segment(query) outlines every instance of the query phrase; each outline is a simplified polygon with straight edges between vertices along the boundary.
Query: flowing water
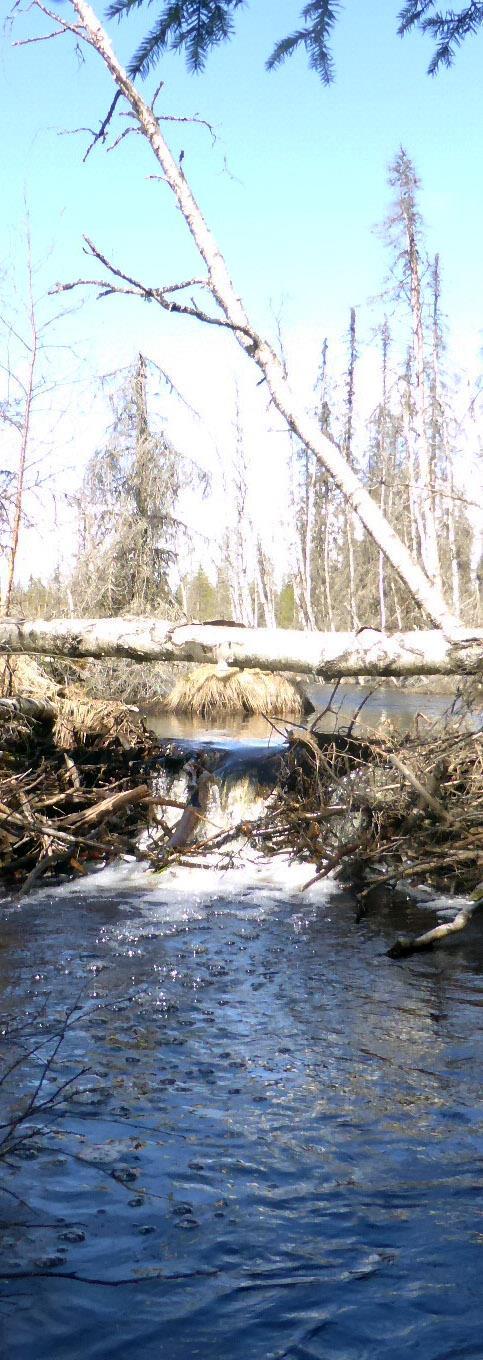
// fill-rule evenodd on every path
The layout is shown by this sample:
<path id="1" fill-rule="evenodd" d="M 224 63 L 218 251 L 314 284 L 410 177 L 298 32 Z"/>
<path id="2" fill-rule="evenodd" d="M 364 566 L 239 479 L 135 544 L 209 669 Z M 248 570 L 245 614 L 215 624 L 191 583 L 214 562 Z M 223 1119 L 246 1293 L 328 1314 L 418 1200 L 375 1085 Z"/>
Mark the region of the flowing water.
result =
<path id="1" fill-rule="evenodd" d="M 385 954 L 397 931 L 434 923 L 434 903 L 388 903 L 356 925 L 353 898 L 329 880 L 301 893 L 308 867 L 245 853 L 228 861 L 156 875 L 132 860 L 72 884 L 3 905 L 0 958 L 0 1003 L 11 1061 L 20 1060 L 0 1089 L 6 1122 L 39 1087 L 37 1102 L 59 1097 L 27 1120 L 28 1137 L 0 1167 L 0 1320 L 8 1354 L 19 1360 L 230 1360 L 447 1360 L 483 1356 L 482 1078 L 483 928 L 478 921 L 448 948 L 395 963 Z M 225 818 L 254 810 L 253 770 L 267 776 L 266 750 L 255 744 L 232 749 L 225 739 Z"/>

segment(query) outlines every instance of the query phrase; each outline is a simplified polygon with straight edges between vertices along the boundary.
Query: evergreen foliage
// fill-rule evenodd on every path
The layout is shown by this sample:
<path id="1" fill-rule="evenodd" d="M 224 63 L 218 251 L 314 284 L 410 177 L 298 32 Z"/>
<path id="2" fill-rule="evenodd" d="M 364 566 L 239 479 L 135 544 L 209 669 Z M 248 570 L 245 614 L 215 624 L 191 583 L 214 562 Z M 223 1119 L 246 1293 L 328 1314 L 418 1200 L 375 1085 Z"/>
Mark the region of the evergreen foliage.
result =
<path id="1" fill-rule="evenodd" d="M 185 582 L 185 594 L 188 618 L 204 622 L 218 615 L 218 600 L 217 591 L 201 565 L 200 565 L 196 574 L 191 580 Z"/>
<path id="2" fill-rule="evenodd" d="M 341 6 L 337 0 L 312 0 L 303 7 L 301 14 L 304 25 L 278 42 L 266 64 L 268 70 L 274 69 L 299 48 L 304 48 L 309 60 L 309 66 L 316 71 L 326 85 L 333 81 L 334 71 L 329 45 L 329 40 Z"/>
<path id="3" fill-rule="evenodd" d="M 476 34 L 483 22 L 483 3 L 473 0 L 461 6 L 457 13 L 453 8 L 442 12 L 438 10 L 434 13 L 436 0 L 407 0 L 401 12 L 398 32 L 402 36 L 410 30 L 416 28 L 432 37 L 437 43 L 428 68 L 429 74 L 435 74 L 442 65 L 448 67 L 452 65 L 457 51 L 467 37 Z"/>
<path id="4" fill-rule="evenodd" d="M 128 68 L 130 76 L 146 76 L 166 50 L 180 51 L 184 50 L 188 68 L 192 73 L 202 71 L 210 50 L 232 36 L 234 28 L 233 12 L 244 4 L 245 0 L 175 0 L 169 0 L 162 8 L 157 20 L 138 48 Z M 146 0 L 113 0 L 108 9 L 108 17 L 122 17 L 141 7 Z"/>
<path id="5" fill-rule="evenodd" d="M 166 50 L 184 51 L 189 72 L 202 71 L 211 49 L 232 38 L 235 27 L 234 12 L 246 4 L 246 0 L 166 0 L 149 32 L 144 37 L 128 67 L 130 77 L 146 76 Z M 483 1 L 473 0 L 460 6 L 459 10 L 435 11 L 436 0 L 406 0 L 400 13 L 398 32 L 401 37 L 414 28 L 432 36 L 436 44 L 428 69 L 434 75 L 442 65 L 451 66 L 457 50 L 468 36 L 476 34 L 483 22 Z M 266 63 L 268 71 L 274 69 L 301 48 L 305 51 L 310 66 L 327 85 L 334 79 L 334 67 L 330 47 L 332 33 L 342 7 L 340 0 L 307 0 L 300 11 L 299 25 L 277 42 Z M 122 18 L 153 0 L 112 0 L 107 11 L 109 18 Z"/>
<path id="6" fill-rule="evenodd" d="M 85 610 L 93 601 L 98 612 L 115 615 L 123 612 L 164 609 L 173 603 L 168 574 L 176 561 L 185 530 L 178 514 L 179 498 L 186 482 L 203 487 L 198 470 L 174 449 L 163 432 L 154 430 L 148 409 L 147 368 L 144 356 L 140 355 L 114 402 L 114 418 L 106 446 L 97 451 L 89 461 L 84 478 L 79 507 L 80 547 L 74 590 Z"/>
<path id="7" fill-rule="evenodd" d="M 281 628 L 297 628 L 298 624 L 294 587 L 292 581 L 286 581 L 280 591 L 276 604 L 276 618 L 277 626 Z"/>
<path id="8" fill-rule="evenodd" d="M 180 51 L 184 50 L 188 68 L 192 73 L 201 71 L 212 48 L 231 38 L 234 31 L 234 12 L 245 4 L 247 0 L 169 0 L 162 8 L 157 20 L 138 48 L 128 67 L 130 76 L 145 76 L 166 50 Z M 305 49 L 310 65 L 327 85 L 332 81 L 334 72 L 329 42 L 341 5 L 338 0 L 309 0 L 300 11 L 300 25 L 291 33 L 278 41 L 267 61 L 267 69 L 274 69 L 299 48 Z M 142 7 L 146 0 L 112 0 L 107 12 L 109 18 L 121 18 Z"/>

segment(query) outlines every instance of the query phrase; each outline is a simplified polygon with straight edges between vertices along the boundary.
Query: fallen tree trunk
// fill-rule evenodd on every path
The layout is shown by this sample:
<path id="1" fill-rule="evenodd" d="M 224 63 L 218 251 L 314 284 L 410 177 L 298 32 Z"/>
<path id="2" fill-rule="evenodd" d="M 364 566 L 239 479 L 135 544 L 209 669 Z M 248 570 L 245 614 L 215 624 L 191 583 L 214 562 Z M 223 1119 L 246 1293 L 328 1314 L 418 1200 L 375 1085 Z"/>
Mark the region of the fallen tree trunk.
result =
<path id="1" fill-rule="evenodd" d="M 437 630 L 387 634 L 368 628 L 356 633 L 329 633 L 276 629 L 251 629 L 195 623 L 177 625 L 163 619 L 118 618 L 105 619 L 18 620 L 10 618 L 0 619 L 0 654 L 20 653 L 73 658 L 128 658 L 139 661 L 212 662 L 244 668 L 312 674 L 328 679 L 359 676 L 470 675 L 483 674 L 483 629 L 454 629 L 449 637 Z"/>

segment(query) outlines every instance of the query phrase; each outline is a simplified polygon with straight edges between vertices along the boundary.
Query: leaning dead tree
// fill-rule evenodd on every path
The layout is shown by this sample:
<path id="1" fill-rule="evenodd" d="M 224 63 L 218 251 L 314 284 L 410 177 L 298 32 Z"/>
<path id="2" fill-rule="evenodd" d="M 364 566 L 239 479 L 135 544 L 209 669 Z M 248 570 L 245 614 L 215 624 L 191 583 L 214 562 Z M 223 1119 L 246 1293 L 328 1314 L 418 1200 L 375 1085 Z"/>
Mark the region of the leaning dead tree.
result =
<path id="1" fill-rule="evenodd" d="M 128 658 L 139 661 L 212 662 L 224 667 L 251 668 L 312 674 L 328 678 L 363 675 L 384 676 L 403 676 L 437 674 L 483 674 L 483 629 L 455 629 L 450 640 L 439 630 L 386 634 L 368 628 L 356 633 L 327 633 L 277 629 L 260 629 L 193 623 L 177 625 L 163 619 L 117 618 L 103 619 L 16 620 L 8 618 L 0 619 L 0 653 L 18 653 L 77 658 Z"/>
<path id="2" fill-rule="evenodd" d="M 423 569 L 417 564 L 376 503 L 365 489 L 335 442 L 321 430 L 315 418 L 300 407 L 291 391 L 283 365 L 270 344 L 255 329 L 232 282 L 222 253 L 206 222 L 182 169 L 173 156 L 161 130 L 162 119 L 155 113 L 155 98 L 151 105 L 145 101 L 115 54 L 108 36 L 87 0 L 68 0 L 71 22 L 38 0 L 31 6 L 47 17 L 50 25 L 46 40 L 67 35 L 97 52 L 114 82 L 116 94 L 93 142 L 105 141 L 112 116 L 120 97 L 127 102 L 137 128 L 147 140 L 162 171 L 163 180 L 172 192 L 205 267 L 203 277 L 151 286 L 120 269 L 86 237 L 86 252 L 98 262 L 107 273 L 101 278 L 79 279 L 72 283 L 58 285 L 61 292 L 80 285 L 98 287 L 102 296 L 116 293 L 127 294 L 158 303 L 163 309 L 227 329 L 260 370 L 273 403 L 291 431 L 324 468 L 346 500 L 348 507 L 359 519 L 380 550 L 406 585 L 411 595 L 435 626 L 451 632 L 459 623 L 446 604 L 440 588 L 429 580 Z M 209 299 L 207 303 L 196 301 L 200 297 Z"/>

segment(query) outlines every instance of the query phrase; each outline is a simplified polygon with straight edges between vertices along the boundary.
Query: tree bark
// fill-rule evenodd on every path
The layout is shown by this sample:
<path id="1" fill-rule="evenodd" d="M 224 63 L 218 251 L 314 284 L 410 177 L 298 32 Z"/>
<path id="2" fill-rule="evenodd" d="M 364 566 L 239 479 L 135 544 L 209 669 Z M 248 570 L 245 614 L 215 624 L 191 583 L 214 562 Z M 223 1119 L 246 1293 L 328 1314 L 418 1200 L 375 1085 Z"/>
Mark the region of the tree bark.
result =
<path id="1" fill-rule="evenodd" d="M 450 631 L 459 626 L 459 620 L 452 615 L 439 589 L 429 581 L 424 571 L 413 559 L 372 498 L 355 475 L 337 446 L 321 431 L 315 418 L 299 408 L 287 381 L 282 364 L 272 348 L 251 326 L 242 302 L 233 285 L 222 253 L 206 223 L 181 167 L 176 161 L 163 137 L 159 123 L 151 107 L 144 100 L 115 55 L 109 38 L 87 0 L 69 0 L 81 23 L 75 25 L 75 36 L 95 48 L 133 112 L 163 171 L 164 179 L 173 193 L 197 248 L 206 266 L 208 287 L 224 318 L 221 324 L 227 325 L 245 352 L 261 370 L 274 405 L 283 416 L 289 428 L 326 469 L 347 501 L 348 509 L 357 515 L 370 535 L 404 581 L 412 596 L 436 626 Z M 156 298 L 161 305 L 175 307 L 161 292 L 146 289 L 146 297 Z M 59 29 L 63 19 L 59 16 Z"/>
<path id="2" fill-rule="evenodd" d="M 254 629 L 189 623 L 178 625 L 166 620 L 135 618 L 31 620 L 15 620 L 6 617 L 0 620 L 0 653 L 17 653 L 80 658 L 126 657 L 139 661 L 225 662 L 236 667 L 305 673 L 330 678 L 362 675 L 393 676 L 444 674 L 479 674 L 483 672 L 483 629 L 457 629 L 450 640 L 440 630 L 387 634 L 364 628 L 359 634 L 308 632 L 285 629 Z"/>
<path id="3" fill-rule="evenodd" d="M 32 265 L 29 240 L 28 273 L 30 340 L 27 346 L 30 355 L 24 393 L 24 404 L 21 428 L 14 515 L 9 556 L 9 562 L 3 609 L 7 615 L 10 611 L 15 569 L 23 511 L 25 480 L 27 456 L 31 427 L 35 372 L 37 362 L 39 341 L 32 287 Z"/>

